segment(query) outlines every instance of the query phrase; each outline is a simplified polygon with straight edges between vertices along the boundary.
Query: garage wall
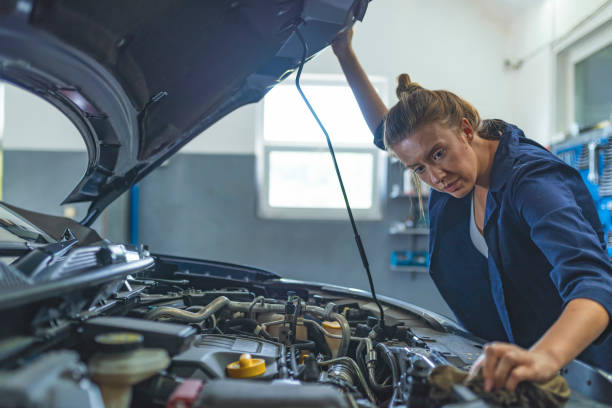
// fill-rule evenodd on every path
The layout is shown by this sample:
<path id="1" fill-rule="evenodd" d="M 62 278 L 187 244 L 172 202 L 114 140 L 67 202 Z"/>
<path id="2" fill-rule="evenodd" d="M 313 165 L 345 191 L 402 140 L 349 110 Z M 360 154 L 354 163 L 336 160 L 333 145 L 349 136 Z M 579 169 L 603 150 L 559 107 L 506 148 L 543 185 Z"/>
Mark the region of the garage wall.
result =
<path id="1" fill-rule="evenodd" d="M 511 61 L 515 63 L 522 61 L 520 67 L 507 70 L 509 83 L 512 90 L 510 97 L 511 105 L 508 117 L 523 128 L 528 136 L 548 146 L 558 131 L 567 132 L 566 128 L 557 128 L 555 114 L 557 101 L 559 97 L 555 89 L 556 62 L 557 54 L 601 23 L 600 19 L 606 15 L 612 16 L 612 3 L 608 0 L 547 0 L 538 3 L 517 16 L 510 24 L 507 39 L 507 47 Z"/>

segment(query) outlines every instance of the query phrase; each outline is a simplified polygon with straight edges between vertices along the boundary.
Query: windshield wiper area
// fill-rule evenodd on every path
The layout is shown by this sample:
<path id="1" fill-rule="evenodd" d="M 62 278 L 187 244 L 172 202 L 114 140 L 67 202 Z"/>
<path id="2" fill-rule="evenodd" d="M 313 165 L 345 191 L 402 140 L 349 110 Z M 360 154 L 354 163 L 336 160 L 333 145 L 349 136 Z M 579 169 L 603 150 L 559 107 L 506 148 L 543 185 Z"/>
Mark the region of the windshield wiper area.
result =
<path id="1" fill-rule="evenodd" d="M 44 280 L 47 275 L 43 272 L 58 258 L 64 255 L 79 242 L 78 240 L 68 228 L 63 235 L 62 241 L 55 243 L 40 246 L 31 250 L 31 251 L 13 263 L 11 266 L 19 270 L 22 274 L 33 282 Z"/>

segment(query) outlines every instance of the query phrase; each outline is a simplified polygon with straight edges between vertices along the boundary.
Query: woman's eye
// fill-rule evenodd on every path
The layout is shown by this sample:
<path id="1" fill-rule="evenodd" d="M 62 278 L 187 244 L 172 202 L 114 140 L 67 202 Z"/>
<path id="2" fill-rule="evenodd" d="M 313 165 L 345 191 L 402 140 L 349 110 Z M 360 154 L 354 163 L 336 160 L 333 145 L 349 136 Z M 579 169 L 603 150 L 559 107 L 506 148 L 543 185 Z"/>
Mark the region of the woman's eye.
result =
<path id="1" fill-rule="evenodd" d="M 444 149 L 440 149 L 433 154 L 433 158 L 434 160 L 438 160 L 442 158 L 444 154 Z"/>
<path id="2" fill-rule="evenodd" d="M 414 167 L 414 172 L 417 174 L 422 174 L 424 172 L 424 168 L 423 166 L 419 166 L 415 168 Z"/>

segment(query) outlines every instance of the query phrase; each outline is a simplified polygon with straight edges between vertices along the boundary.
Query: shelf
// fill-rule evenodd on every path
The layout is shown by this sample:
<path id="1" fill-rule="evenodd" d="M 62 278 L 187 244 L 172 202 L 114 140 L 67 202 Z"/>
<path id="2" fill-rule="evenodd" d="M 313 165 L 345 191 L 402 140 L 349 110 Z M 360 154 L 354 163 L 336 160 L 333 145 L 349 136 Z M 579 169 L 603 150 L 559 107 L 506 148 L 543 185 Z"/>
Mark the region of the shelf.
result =
<path id="1" fill-rule="evenodd" d="M 405 230 L 399 231 L 389 231 L 390 236 L 391 235 L 429 235 L 429 228 L 410 228 Z"/>
<path id="2" fill-rule="evenodd" d="M 391 271 L 400 272 L 407 272 L 424 273 L 428 273 L 430 269 L 426 266 L 391 266 Z"/>

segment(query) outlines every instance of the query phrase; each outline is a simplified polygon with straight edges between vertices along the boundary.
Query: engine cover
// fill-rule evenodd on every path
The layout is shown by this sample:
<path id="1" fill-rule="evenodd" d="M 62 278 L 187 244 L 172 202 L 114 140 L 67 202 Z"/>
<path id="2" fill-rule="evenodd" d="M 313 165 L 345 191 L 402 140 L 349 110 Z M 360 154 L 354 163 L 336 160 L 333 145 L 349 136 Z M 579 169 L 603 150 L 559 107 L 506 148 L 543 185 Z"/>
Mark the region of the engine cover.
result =
<path id="1" fill-rule="evenodd" d="M 179 376 L 187 378 L 210 379 L 226 378 L 226 366 L 230 363 L 239 360 L 241 354 L 248 353 L 254 358 L 263 359 L 266 365 L 266 372 L 260 378 L 272 378 L 278 373 L 278 360 L 281 356 L 282 344 L 255 338 L 227 335 L 202 335 L 197 338 L 186 351 L 174 357 L 170 368 L 170 372 Z"/>

